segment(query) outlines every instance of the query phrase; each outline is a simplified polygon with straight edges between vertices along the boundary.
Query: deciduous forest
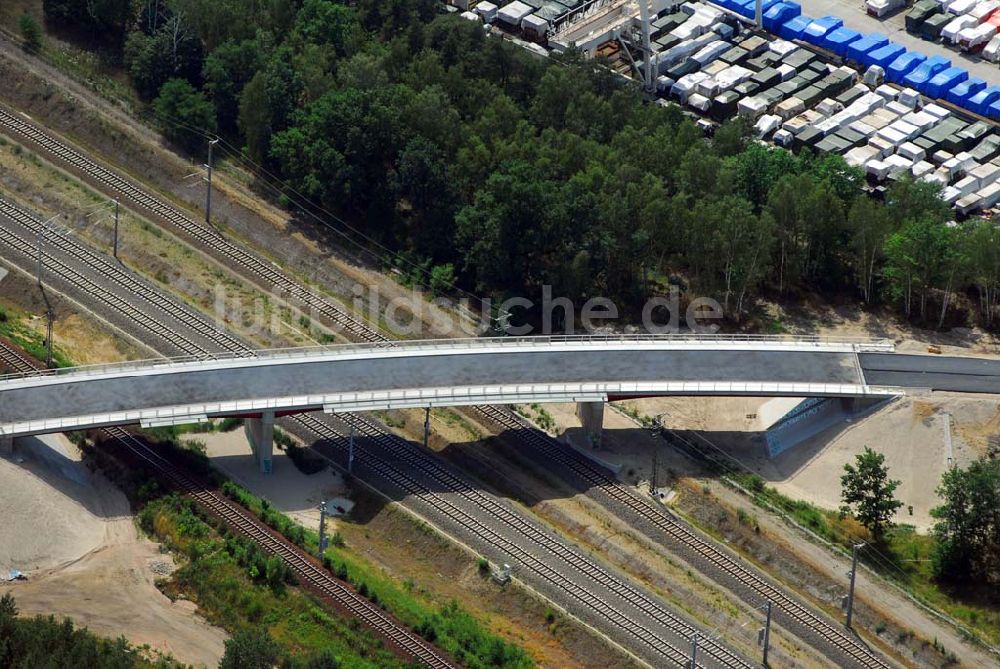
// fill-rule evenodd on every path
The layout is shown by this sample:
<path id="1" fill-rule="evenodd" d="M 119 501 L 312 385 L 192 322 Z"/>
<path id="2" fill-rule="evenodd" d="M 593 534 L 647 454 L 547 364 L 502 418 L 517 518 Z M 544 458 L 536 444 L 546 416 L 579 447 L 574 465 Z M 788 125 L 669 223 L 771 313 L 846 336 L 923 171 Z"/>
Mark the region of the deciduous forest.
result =
<path id="1" fill-rule="evenodd" d="M 461 289 L 500 299 L 515 294 L 537 299 L 544 284 L 580 303 L 598 294 L 615 300 L 623 314 L 635 316 L 644 301 L 676 284 L 686 297 L 709 294 L 723 304 L 732 323 L 748 322 L 763 297 L 794 303 L 804 297 L 862 303 L 871 308 L 891 307 L 912 323 L 932 327 L 997 323 L 1000 280 L 1000 233 L 993 221 L 975 220 L 957 224 L 930 184 L 901 181 L 878 201 L 862 190 L 864 175 L 835 156 L 795 155 L 752 141 L 744 124 L 730 123 L 708 140 L 679 109 L 647 103 L 634 87 L 573 53 L 545 59 L 484 32 L 481 26 L 444 12 L 437 0 L 140 0 L 44 0 L 47 22 L 78 30 L 100 30 L 130 76 L 138 95 L 155 111 L 171 141 L 201 157 L 206 136 L 216 133 L 318 206 L 348 222 L 366 243 L 377 242 L 383 260 L 439 294 Z"/>

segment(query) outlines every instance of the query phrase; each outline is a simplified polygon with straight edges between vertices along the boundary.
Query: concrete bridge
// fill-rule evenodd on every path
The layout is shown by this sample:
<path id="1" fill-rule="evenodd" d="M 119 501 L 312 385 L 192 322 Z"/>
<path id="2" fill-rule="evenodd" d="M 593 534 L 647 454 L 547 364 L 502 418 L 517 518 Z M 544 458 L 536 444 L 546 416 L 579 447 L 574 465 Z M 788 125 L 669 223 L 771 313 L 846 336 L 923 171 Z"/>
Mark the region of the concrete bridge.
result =
<path id="1" fill-rule="evenodd" d="M 1000 360 L 896 354 L 891 343 L 883 340 L 846 340 L 753 336 L 630 336 L 626 335 L 440 340 L 262 351 L 252 356 L 166 359 L 8 376 L 0 379 L 0 439 L 7 441 L 19 436 L 129 424 L 147 427 L 191 423 L 224 416 L 244 416 L 261 468 L 270 466 L 271 426 L 276 416 L 315 411 L 338 412 L 378 409 L 538 402 L 578 402 L 584 427 L 599 436 L 605 401 L 638 397 L 716 395 L 870 398 L 903 394 L 914 388 L 976 393 L 1000 393 Z"/>

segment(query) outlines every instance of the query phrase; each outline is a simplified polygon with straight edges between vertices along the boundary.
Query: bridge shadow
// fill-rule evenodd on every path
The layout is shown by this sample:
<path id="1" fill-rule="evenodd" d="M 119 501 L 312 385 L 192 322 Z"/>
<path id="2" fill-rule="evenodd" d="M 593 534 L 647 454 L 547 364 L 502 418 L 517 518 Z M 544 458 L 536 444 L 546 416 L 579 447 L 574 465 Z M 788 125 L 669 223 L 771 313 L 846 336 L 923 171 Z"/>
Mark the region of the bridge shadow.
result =
<path id="1" fill-rule="evenodd" d="M 12 456 L 0 458 L 0 462 L 5 467 L 15 468 L 18 476 L 31 477 L 43 483 L 53 496 L 62 496 L 75 502 L 93 516 L 106 519 L 119 517 L 120 513 L 112 512 L 94 493 L 95 484 L 113 485 L 94 479 L 99 475 L 93 472 L 86 460 L 81 461 L 70 457 L 66 449 L 76 448 L 59 434 L 43 437 L 30 436 L 16 439 Z M 15 509 L 7 509 L 8 513 L 16 513 Z"/>
<path id="2" fill-rule="evenodd" d="M 658 487 L 668 487 L 681 476 L 712 478 L 734 473 L 754 473 L 770 484 L 792 478 L 817 459 L 830 443 L 853 425 L 854 421 L 837 423 L 772 458 L 768 454 L 764 432 L 673 430 L 658 438 L 645 428 L 606 429 L 604 447 L 597 449 L 579 446 L 587 441 L 583 428 L 570 428 L 541 448 L 532 428 L 508 429 L 482 439 L 446 443 L 428 450 L 441 469 L 453 476 L 440 477 L 408 463 L 403 449 L 424 450 L 422 444 L 407 439 L 407 447 L 396 441 L 395 446 L 362 436 L 355 436 L 356 454 L 366 450 L 391 463 L 429 494 L 444 495 L 478 490 L 534 508 L 547 502 L 587 495 L 609 478 L 646 492 L 654 470 Z M 411 494 L 399 485 L 386 484 L 386 478 L 366 466 L 358 457 L 355 472 L 367 481 L 376 479 L 381 495 L 361 495 L 362 499 L 373 498 L 353 508 L 347 519 L 362 525 L 380 512 L 388 501 L 403 502 Z M 338 470 L 347 471 L 347 438 L 307 439 L 315 451 L 333 462 Z M 604 478 L 574 472 L 573 461 L 600 472 Z M 348 486 L 359 491 L 365 484 L 347 475 Z M 309 436 L 300 431 L 289 429 L 301 437 Z"/>

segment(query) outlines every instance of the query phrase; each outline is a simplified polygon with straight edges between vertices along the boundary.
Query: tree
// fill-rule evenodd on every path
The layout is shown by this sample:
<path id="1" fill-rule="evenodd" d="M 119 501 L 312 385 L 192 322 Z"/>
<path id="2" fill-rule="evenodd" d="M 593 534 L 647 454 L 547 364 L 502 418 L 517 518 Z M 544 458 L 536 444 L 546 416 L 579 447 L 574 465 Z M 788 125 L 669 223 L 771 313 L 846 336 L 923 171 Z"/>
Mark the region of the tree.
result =
<path id="1" fill-rule="evenodd" d="M 194 89 L 187 81 L 180 79 L 172 79 L 163 85 L 159 95 L 153 102 L 153 108 L 166 129 L 166 135 L 191 150 L 200 147 L 205 135 L 215 132 L 216 127 L 215 108 L 203 93 Z"/>
<path id="2" fill-rule="evenodd" d="M 943 501 L 942 505 L 933 509 L 930 514 L 937 520 L 932 531 L 936 539 L 934 569 L 939 578 L 958 581 L 983 582 L 1000 586 L 1000 460 L 983 458 L 974 462 L 966 469 L 957 468 L 946 471 L 937 492 Z"/>
<path id="3" fill-rule="evenodd" d="M 239 630 L 229 639 L 225 643 L 225 653 L 219 664 L 219 669 L 272 669 L 278 663 L 280 651 L 276 643 L 264 628 L 259 628 L 252 630 Z"/>
<path id="4" fill-rule="evenodd" d="M 988 327 L 993 325 L 997 315 L 997 308 L 1000 303 L 1000 229 L 996 220 L 980 220 L 968 224 L 970 227 L 963 238 L 964 256 L 968 263 L 969 277 L 979 294 L 979 306 L 982 323 Z"/>
<path id="5" fill-rule="evenodd" d="M 188 29 L 181 16 L 176 15 L 161 23 L 157 31 L 150 36 L 138 30 L 129 34 L 124 47 L 124 60 L 134 85 L 142 98 L 149 99 L 157 95 L 161 87 L 171 78 L 182 78 L 196 84 L 200 83 L 203 60 L 202 44 L 193 31 Z"/>
<path id="6" fill-rule="evenodd" d="M 29 14 L 26 13 L 21 15 L 18 22 L 20 32 L 24 41 L 22 46 L 26 52 L 34 54 L 41 50 L 42 44 L 42 33 L 41 28 L 36 20 Z"/>
<path id="7" fill-rule="evenodd" d="M 53 23 L 72 28 L 85 29 L 89 31 L 110 32 L 117 40 L 123 34 L 125 27 L 133 17 L 133 9 L 131 0 L 42 0 L 43 11 L 47 20 Z"/>
<path id="8" fill-rule="evenodd" d="M 15 599 L 10 593 L 5 593 L 0 600 L 0 618 L 6 617 L 9 618 L 15 618 L 18 614 L 18 610 Z"/>
<path id="9" fill-rule="evenodd" d="M 842 491 L 841 497 L 843 504 L 841 510 L 845 513 L 853 512 L 855 516 L 872 534 L 876 541 L 880 541 L 896 512 L 904 503 L 895 498 L 894 493 L 901 481 L 888 479 L 888 469 L 884 463 L 884 455 L 866 447 L 864 451 L 856 456 L 855 464 L 845 464 L 844 469 L 846 473 L 841 477 Z"/>
<path id="10" fill-rule="evenodd" d="M 262 66 L 267 46 L 259 40 L 245 40 L 240 42 L 230 41 L 225 42 L 209 54 L 205 61 L 202 72 L 204 82 L 204 89 L 213 102 L 217 111 L 219 128 L 228 131 L 236 131 L 239 111 L 239 98 L 245 86 Z"/>
<path id="11" fill-rule="evenodd" d="M 872 304 L 876 297 L 875 279 L 884 261 L 884 249 L 886 240 L 896 227 L 896 223 L 892 218 L 888 209 L 869 197 L 861 196 L 856 198 L 848 213 L 848 226 L 850 230 L 850 245 L 854 258 L 853 265 L 858 287 L 865 303 Z"/>
<path id="12" fill-rule="evenodd" d="M 948 270 L 955 266 L 950 264 L 956 251 L 951 228 L 929 217 L 923 217 L 904 223 L 903 228 L 889 237 L 885 245 L 886 265 L 886 275 L 890 282 L 895 297 L 902 300 L 905 314 L 909 317 L 913 312 L 914 293 L 919 300 L 919 312 L 922 319 L 926 319 L 926 307 L 930 292 L 949 277 Z"/>

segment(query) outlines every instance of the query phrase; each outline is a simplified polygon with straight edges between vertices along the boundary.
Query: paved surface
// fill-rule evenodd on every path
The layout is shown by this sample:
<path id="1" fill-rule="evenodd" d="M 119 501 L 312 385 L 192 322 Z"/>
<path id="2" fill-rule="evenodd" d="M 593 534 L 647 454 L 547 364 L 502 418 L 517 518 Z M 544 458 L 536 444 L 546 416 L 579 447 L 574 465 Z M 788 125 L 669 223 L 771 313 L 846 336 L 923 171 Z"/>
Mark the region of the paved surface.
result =
<path id="1" fill-rule="evenodd" d="M 863 33 L 877 32 L 884 34 L 894 42 L 903 45 L 907 50 L 922 53 L 928 56 L 939 55 L 951 59 L 953 65 L 968 70 L 971 76 L 980 78 L 992 84 L 1000 84 L 1000 66 L 983 60 L 977 55 L 970 55 L 936 42 L 932 42 L 907 33 L 905 29 L 905 15 L 909 8 L 897 12 L 881 19 L 872 18 L 866 14 L 863 3 L 856 0 L 795 0 L 801 5 L 803 14 L 815 18 L 832 15 L 843 19 L 845 26 Z"/>
<path id="2" fill-rule="evenodd" d="M 35 434 L 76 428 L 166 420 L 185 422 L 204 416 L 251 414 L 266 410 L 296 412 L 326 408 L 341 410 L 395 406 L 447 406 L 524 401 L 598 400 L 608 397 L 671 395 L 846 396 L 884 393 L 879 386 L 985 393 L 1000 393 L 1000 361 L 970 358 L 850 352 L 850 347 L 730 342 L 695 344 L 669 341 L 633 342 L 551 342 L 544 340 L 513 343 L 455 341 L 392 347 L 337 347 L 279 356 L 178 363 L 142 363 L 133 367 L 84 370 L 61 375 L 0 381 L 0 426 L 9 434 Z"/>
<path id="3" fill-rule="evenodd" d="M 859 359 L 868 383 L 875 385 L 892 385 L 913 388 L 927 388 L 932 390 L 977 393 L 1000 393 L 1000 360 L 945 357 L 926 355 L 876 354 L 860 354 Z"/>
<path id="4" fill-rule="evenodd" d="M 812 391 L 822 395 L 851 395 L 861 393 L 862 382 L 853 353 L 818 350 L 742 350 L 736 345 L 719 344 L 715 350 L 669 350 L 673 344 L 639 346 L 600 342 L 583 346 L 541 343 L 513 348 L 472 347 L 460 342 L 437 350 L 373 348 L 340 352 L 335 347 L 322 357 L 244 359 L 220 362 L 187 363 L 175 366 L 149 364 L 140 369 L 11 380 L 0 384 L 0 425 L 75 416 L 101 416 L 100 423 L 121 422 L 123 417 L 104 414 L 190 405 L 195 413 L 248 412 L 265 408 L 280 410 L 321 408 L 325 405 L 356 406 L 358 402 L 385 398 L 398 404 L 429 389 L 441 405 L 462 404 L 466 396 L 495 403 L 511 396 L 535 394 L 539 400 L 608 393 L 697 394 L 699 390 L 678 384 L 753 383 L 745 388 L 709 385 L 704 392 L 719 394 L 792 394 L 805 391 L 801 384 L 818 384 Z M 230 404 L 266 400 L 273 403 L 235 406 Z M 51 424 L 43 432 L 67 426 Z"/>

